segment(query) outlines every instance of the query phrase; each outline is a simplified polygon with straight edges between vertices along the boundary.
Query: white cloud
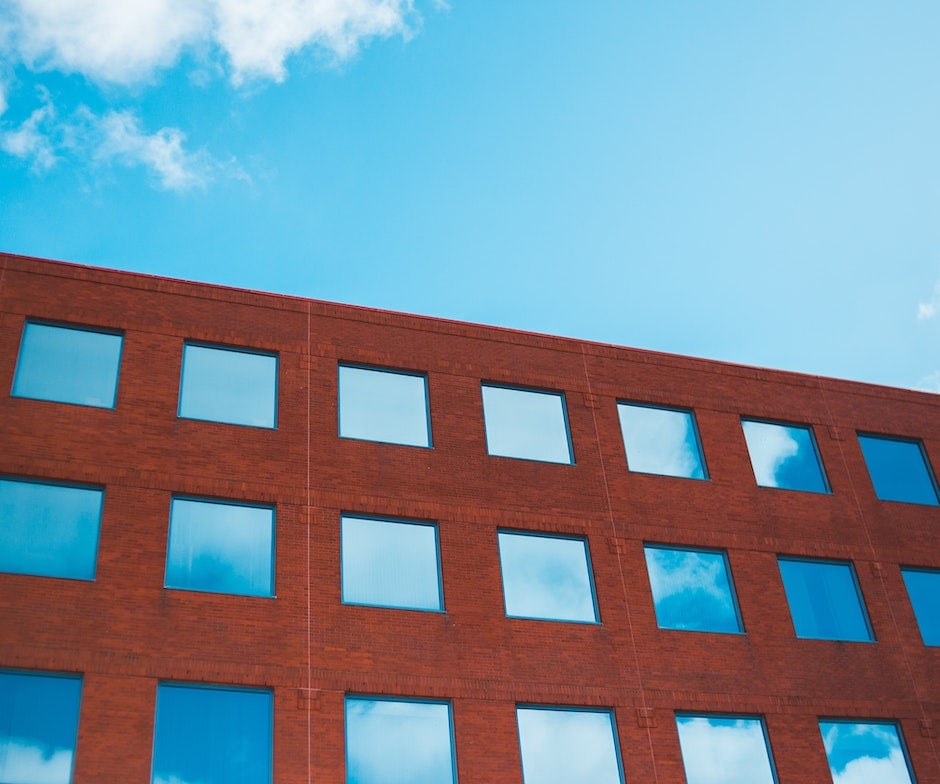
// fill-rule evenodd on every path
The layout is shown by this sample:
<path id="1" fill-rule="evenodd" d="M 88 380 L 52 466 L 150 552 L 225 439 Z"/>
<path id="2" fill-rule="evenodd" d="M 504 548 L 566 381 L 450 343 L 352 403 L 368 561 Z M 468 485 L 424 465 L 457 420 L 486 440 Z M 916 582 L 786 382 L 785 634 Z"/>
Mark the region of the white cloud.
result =
<path id="1" fill-rule="evenodd" d="M 616 751 L 610 714 L 602 711 L 554 710 L 518 708 L 517 715 L 522 755 L 523 778 L 548 784 L 569 784 L 573 782 L 590 782 L 594 784 L 614 784 L 621 781 L 617 762 Z"/>
<path id="2" fill-rule="evenodd" d="M 925 320 L 930 319 L 940 313 L 940 280 L 935 284 L 932 297 L 926 302 L 918 304 L 917 316 L 918 320 Z"/>
<path id="3" fill-rule="evenodd" d="M 778 487 L 777 473 L 789 459 L 797 455 L 800 450 L 799 445 L 786 428 L 772 424 L 748 421 L 743 423 L 746 440 L 757 483 L 762 486 Z"/>
<path id="4" fill-rule="evenodd" d="M 849 762 L 842 771 L 833 774 L 833 784 L 871 784 L 876 781 L 880 784 L 911 784 L 910 775 L 902 753 L 899 749 L 893 749 L 888 757 L 878 758 L 865 756 L 857 758 Z"/>
<path id="5" fill-rule="evenodd" d="M 0 149 L 9 154 L 21 159 L 30 161 L 32 166 L 39 171 L 45 171 L 51 168 L 57 161 L 52 135 L 55 131 L 56 110 L 46 90 L 40 90 L 41 105 L 31 113 L 29 117 L 13 130 L 0 130 Z"/>
<path id="6" fill-rule="evenodd" d="M 662 601 L 672 596 L 685 593 L 703 592 L 724 605 L 728 599 L 727 581 L 725 576 L 723 559 L 717 555 L 667 549 L 647 548 L 646 555 L 652 591 L 658 601 Z"/>
<path id="7" fill-rule="evenodd" d="M 755 719 L 711 719 L 703 717 L 679 718 L 677 722 L 681 748 L 688 784 L 773 784 L 774 779 L 769 760 L 763 731 L 760 721 Z"/>
<path id="8" fill-rule="evenodd" d="M 66 784 L 71 780 L 72 750 L 66 749 L 46 750 L 24 739 L 14 738 L 0 738 L 0 778 L 4 781 L 14 781 L 23 784 Z"/>
<path id="9" fill-rule="evenodd" d="M 925 391 L 935 393 L 940 393 L 940 369 L 920 379 L 915 388 L 921 391 Z"/>

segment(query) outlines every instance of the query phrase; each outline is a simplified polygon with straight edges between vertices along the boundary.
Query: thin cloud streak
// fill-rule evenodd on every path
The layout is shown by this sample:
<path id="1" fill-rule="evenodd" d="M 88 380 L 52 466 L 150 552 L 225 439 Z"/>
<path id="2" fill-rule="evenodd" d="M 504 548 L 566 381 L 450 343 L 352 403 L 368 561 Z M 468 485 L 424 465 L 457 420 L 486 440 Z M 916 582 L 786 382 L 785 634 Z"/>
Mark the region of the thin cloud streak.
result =
<path id="1" fill-rule="evenodd" d="M 932 297 L 926 302 L 919 303 L 918 306 L 917 316 L 918 320 L 928 320 L 934 318 L 940 311 L 940 280 L 935 284 Z"/>

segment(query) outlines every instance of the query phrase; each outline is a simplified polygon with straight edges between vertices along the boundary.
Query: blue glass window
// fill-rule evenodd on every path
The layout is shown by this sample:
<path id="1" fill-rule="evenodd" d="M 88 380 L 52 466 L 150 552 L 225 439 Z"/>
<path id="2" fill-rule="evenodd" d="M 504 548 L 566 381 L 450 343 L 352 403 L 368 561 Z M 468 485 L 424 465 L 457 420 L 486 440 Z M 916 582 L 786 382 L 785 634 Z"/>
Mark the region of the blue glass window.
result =
<path id="1" fill-rule="evenodd" d="M 498 537 L 506 614 L 511 617 L 594 623 L 598 621 L 587 542 L 580 538 L 507 532 L 499 532 Z"/>
<path id="2" fill-rule="evenodd" d="M 800 638 L 858 641 L 871 641 L 873 638 L 852 565 L 847 563 L 779 558 L 778 562 L 796 634 Z"/>
<path id="3" fill-rule="evenodd" d="M 918 441 L 859 434 L 858 438 L 877 497 L 881 500 L 905 502 L 935 506 L 939 504 L 936 484 L 922 444 Z"/>
<path id="4" fill-rule="evenodd" d="M 93 580 L 95 576 L 99 531 L 104 491 L 94 488 L 6 479 L 0 479 L 0 571 L 25 574 Z"/>
<path id="5" fill-rule="evenodd" d="M 61 676 L 11 671 L 0 671 L 0 782 L 7 784 L 67 784 L 71 782 L 80 708 L 81 680 L 78 676 Z"/>
<path id="6" fill-rule="evenodd" d="M 441 595 L 437 527 L 432 524 L 342 516 L 342 587 L 343 601 L 348 603 L 411 609 L 439 611 L 443 609 Z"/>
<path id="7" fill-rule="evenodd" d="M 611 711 L 519 706 L 517 713 L 524 784 L 622 784 L 623 780 L 614 718 Z"/>
<path id="8" fill-rule="evenodd" d="M 274 510 L 270 507 L 245 505 L 206 500 L 174 498 L 171 507 L 165 582 L 166 587 L 202 591 L 260 596 L 273 595 Z"/>
<path id="9" fill-rule="evenodd" d="M 488 452 L 492 455 L 511 457 L 557 463 L 574 463 L 569 435 L 564 396 L 560 393 L 556 393 L 488 385 L 484 384 L 482 388 L 483 405 Z"/>
<path id="10" fill-rule="evenodd" d="M 725 554 L 720 552 L 646 546 L 645 554 L 657 620 L 659 628 L 732 633 L 738 633 L 742 631 L 729 569 Z"/>
<path id="11" fill-rule="evenodd" d="M 693 413 L 691 411 L 620 402 L 617 407 L 629 471 L 679 477 L 701 479 L 707 478 Z"/>
<path id="12" fill-rule="evenodd" d="M 439 702 L 358 697 L 346 697 L 346 784 L 453 784 L 456 780 L 451 709 L 447 702 Z"/>
<path id="13" fill-rule="evenodd" d="M 339 369 L 339 433 L 341 437 L 424 447 L 431 447 L 427 385 L 426 376 L 419 374 L 341 365 Z"/>
<path id="14" fill-rule="evenodd" d="M 924 644 L 930 646 L 940 646 L 940 571 L 921 569 L 907 568 L 901 570 Z"/>
<path id="15" fill-rule="evenodd" d="M 157 691 L 151 784 L 269 784 L 272 780 L 272 695 L 270 691 L 177 684 L 160 684 Z"/>
<path id="16" fill-rule="evenodd" d="M 277 381 L 277 357 L 270 354 L 220 347 L 187 344 L 184 348 L 179 409 L 179 417 L 267 428 L 276 427 Z"/>
<path id="17" fill-rule="evenodd" d="M 728 716 L 709 716 L 677 714 L 676 720 L 687 784 L 776 784 L 776 777 L 763 720 L 759 718 Z"/>
<path id="18" fill-rule="evenodd" d="M 841 721 L 820 721 L 820 728 L 834 784 L 869 784 L 914 784 L 914 779 L 897 724 L 887 722 L 861 722 L 845 720 Z"/>
<path id="19" fill-rule="evenodd" d="M 122 336 L 114 333 L 70 327 L 27 322 L 24 328 L 12 391 L 14 396 L 105 408 L 113 408 L 115 404 L 122 342 Z"/>
<path id="20" fill-rule="evenodd" d="M 810 427 L 805 427 L 742 419 L 744 434 L 757 484 L 761 486 L 821 493 L 830 492 Z"/>

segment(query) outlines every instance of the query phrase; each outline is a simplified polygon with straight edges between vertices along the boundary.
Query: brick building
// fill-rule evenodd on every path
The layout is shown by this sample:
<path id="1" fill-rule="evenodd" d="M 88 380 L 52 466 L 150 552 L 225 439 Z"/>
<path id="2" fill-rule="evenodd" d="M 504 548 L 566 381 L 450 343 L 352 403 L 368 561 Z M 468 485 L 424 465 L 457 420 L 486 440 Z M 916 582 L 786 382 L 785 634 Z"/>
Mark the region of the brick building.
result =
<path id="1" fill-rule="evenodd" d="M 940 509 L 932 466 L 940 467 L 940 398 L 930 394 L 0 254 L 0 743 L 0 781 L 92 784 L 258 782 L 593 782 L 940 782 Z"/>

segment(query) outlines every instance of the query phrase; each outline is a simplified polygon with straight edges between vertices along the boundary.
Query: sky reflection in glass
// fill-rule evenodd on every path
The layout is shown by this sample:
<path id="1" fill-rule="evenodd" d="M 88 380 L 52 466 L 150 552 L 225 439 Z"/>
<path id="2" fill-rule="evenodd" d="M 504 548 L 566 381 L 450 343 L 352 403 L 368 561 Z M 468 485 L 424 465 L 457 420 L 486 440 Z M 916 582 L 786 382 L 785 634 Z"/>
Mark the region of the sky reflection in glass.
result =
<path id="1" fill-rule="evenodd" d="M 935 483 L 920 442 L 909 440 L 860 435 L 858 438 L 877 497 L 881 500 L 905 502 L 929 505 L 938 505 L 938 497 Z"/>
<path id="2" fill-rule="evenodd" d="M 274 355 L 224 348 L 187 344 L 184 349 L 179 411 L 179 417 L 267 428 L 274 428 L 276 424 L 277 374 L 277 359 Z"/>
<path id="3" fill-rule="evenodd" d="M 273 508 L 202 500 L 176 498 L 172 500 L 165 582 L 166 587 L 221 593 L 267 596 L 273 595 L 273 568 L 274 512 Z"/>
<path id="4" fill-rule="evenodd" d="M 902 573 L 924 644 L 930 646 L 940 646 L 940 571 L 919 569 L 902 569 Z"/>
<path id="5" fill-rule="evenodd" d="M 742 425 L 757 484 L 761 486 L 821 493 L 830 492 L 816 448 L 811 430 L 807 427 L 787 425 L 749 420 L 742 420 Z"/>
<path id="6" fill-rule="evenodd" d="M 763 721 L 759 718 L 677 715 L 676 720 L 687 784 L 775 784 L 776 780 Z"/>
<path id="7" fill-rule="evenodd" d="M 4 479 L 0 479 L 0 571 L 54 577 L 93 580 L 95 575 L 103 492 L 99 489 Z"/>
<path id="8" fill-rule="evenodd" d="M 431 447 L 426 376 L 418 374 L 347 366 L 340 365 L 339 370 L 339 433 L 341 437 L 424 447 Z"/>
<path id="9" fill-rule="evenodd" d="M 0 782 L 7 784 L 70 784 L 72 777 L 73 760 L 79 717 L 81 690 L 81 679 L 73 676 L 55 676 L 7 671 L 0 671 Z"/>
<path id="10" fill-rule="evenodd" d="M 873 639 L 852 566 L 844 563 L 779 558 L 778 562 L 797 638 L 803 638 L 854 641 L 869 641 Z"/>
<path id="11" fill-rule="evenodd" d="M 113 409 L 115 404 L 122 340 L 118 334 L 34 323 L 27 323 L 24 329 L 12 392 L 15 396 Z"/>
<path id="12" fill-rule="evenodd" d="M 343 601 L 349 603 L 410 609 L 442 611 L 437 534 L 435 525 L 342 516 L 342 585 Z"/>
<path id="13" fill-rule="evenodd" d="M 820 728 L 834 784 L 913 784 L 913 779 L 897 726 L 893 723 L 837 721 L 820 721 Z"/>
<path id="14" fill-rule="evenodd" d="M 482 394 L 488 454 L 557 463 L 573 463 L 573 458 L 569 438 L 564 398 L 563 394 L 503 387 L 482 385 Z"/>
<path id="15" fill-rule="evenodd" d="M 346 697 L 346 784 L 453 784 L 456 780 L 450 707 L 449 703 Z"/>
<path id="16" fill-rule="evenodd" d="M 272 694 L 265 690 L 231 689 L 171 684 L 160 684 L 157 692 L 153 755 L 152 784 L 270 784 L 272 776 Z"/>
<path id="17" fill-rule="evenodd" d="M 693 413 L 689 411 L 626 403 L 618 403 L 618 412 L 629 471 L 688 478 L 705 479 L 706 475 Z"/>
<path id="18" fill-rule="evenodd" d="M 648 546 L 644 548 L 657 621 L 660 628 L 731 633 L 738 633 L 742 631 L 737 611 L 725 555 L 719 552 L 689 550 Z"/>
<path id="19" fill-rule="evenodd" d="M 517 711 L 524 784 L 622 784 L 622 778 L 613 715 L 608 711 L 531 707 L 518 707 Z"/>

